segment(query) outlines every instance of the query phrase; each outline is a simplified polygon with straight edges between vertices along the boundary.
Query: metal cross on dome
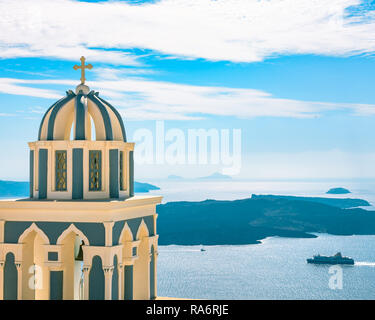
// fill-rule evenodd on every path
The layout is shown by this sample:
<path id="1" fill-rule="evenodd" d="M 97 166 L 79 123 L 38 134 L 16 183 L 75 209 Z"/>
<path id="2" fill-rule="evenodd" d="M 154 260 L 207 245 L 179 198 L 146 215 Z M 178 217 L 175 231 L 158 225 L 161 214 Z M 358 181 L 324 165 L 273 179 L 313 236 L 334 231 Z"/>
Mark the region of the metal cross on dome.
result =
<path id="1" fill-rule="evenodd" d="M 81 65 L 74 65 L 73 68 L 75 70 L 81 69 L 81 84 L 84 84 L 86 79 L 85 76 L 85 69 L 91 69 L 94 67 L 90 64 L 85 65 L 85 60 L 86 60 L 84 56 L 80 57 Z"/>

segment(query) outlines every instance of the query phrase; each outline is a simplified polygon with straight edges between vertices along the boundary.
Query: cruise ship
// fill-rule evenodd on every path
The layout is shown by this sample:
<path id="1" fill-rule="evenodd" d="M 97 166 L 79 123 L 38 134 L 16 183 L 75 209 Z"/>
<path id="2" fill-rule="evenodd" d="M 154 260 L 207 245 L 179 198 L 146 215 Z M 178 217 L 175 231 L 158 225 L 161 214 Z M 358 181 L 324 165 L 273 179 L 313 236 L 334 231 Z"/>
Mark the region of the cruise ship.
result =
<path id="1" fill-rule="evenodd" d="M 354 259 L 353 259 L 349 257 L 345 257 L 339 252 L 332 256 L 326 256 L 316 255 L 312 258 L 307 259 L 307 263 L 320 264 L 345 264 L 354 265 Z"/>

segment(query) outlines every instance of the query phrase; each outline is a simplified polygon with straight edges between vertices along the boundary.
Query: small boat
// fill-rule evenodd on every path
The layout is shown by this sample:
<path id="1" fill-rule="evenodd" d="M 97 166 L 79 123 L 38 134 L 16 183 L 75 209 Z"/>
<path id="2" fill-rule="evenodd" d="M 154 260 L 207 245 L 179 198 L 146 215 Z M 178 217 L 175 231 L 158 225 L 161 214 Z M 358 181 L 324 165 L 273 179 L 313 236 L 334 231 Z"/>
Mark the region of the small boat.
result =
<path id="1" fill-rule="evenodd" d="M 343 264 L 354 265 L 354 259 L 353 259 L 349 257 L 341 256 L 343 255 L 339 252 L 332 256 L 321 256 L 320 254 L 316 255 L 312 258 L 307 259 L 307 263 L 320 264 Z"/>
<path id="2" fill-rule="evenodd" d="M 203 248 L 201 248 L 200 251 L 202 252 L 207 251 Z"/>

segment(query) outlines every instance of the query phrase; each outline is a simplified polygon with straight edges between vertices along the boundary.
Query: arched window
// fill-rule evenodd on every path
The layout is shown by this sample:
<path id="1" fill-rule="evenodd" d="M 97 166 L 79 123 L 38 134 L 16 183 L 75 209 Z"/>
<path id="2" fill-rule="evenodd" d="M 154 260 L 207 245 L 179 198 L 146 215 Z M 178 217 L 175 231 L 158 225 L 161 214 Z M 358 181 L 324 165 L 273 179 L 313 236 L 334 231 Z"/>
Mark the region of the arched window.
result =
<path id="1" fill-rule="evenodd" d="M 55 166 L 56 170 L 55 177 L 55 183 L 56 191 L 66 191 L 67 189 L 67 151 L 65 150 L 57 150 L 55 154 Z"/>
<path id="2" fill-rule="evenodd" d="M 102 158 L 101 151 L 99 150 L 90 150 L 89 153 L 89 190 L 92 191 L 100 191 L 102 187 L 101 188 L 102 180 L 101 182 L 102 170 Z"/>

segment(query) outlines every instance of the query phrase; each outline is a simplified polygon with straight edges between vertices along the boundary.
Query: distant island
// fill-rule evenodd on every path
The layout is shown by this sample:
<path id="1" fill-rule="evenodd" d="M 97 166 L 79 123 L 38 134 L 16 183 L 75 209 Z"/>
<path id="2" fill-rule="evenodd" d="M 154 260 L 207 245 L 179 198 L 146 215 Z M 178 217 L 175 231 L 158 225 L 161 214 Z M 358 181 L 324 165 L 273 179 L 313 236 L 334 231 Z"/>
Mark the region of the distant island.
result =
<path id="1" fill-rule="evenodd" d="M 336 188 L 332 188 L 325 193 L 329 194 L 347 194 L 352 192 L 348 191 L 350 190 L 340 187 Z"/>
<path id="2" fill-rule="evenodd" d="M 160 188 L 154 185 L 147 183 L 143 183 L 135 181 L 134 184 L 134 191 L 137 193 L 146 193 L 152 190 L 160 190 Z"/>
<path id="3" fill-rule="evenodd" d="M 358 208 L 352 209 L 342 209 L 353 204 L 364 204 L 369 202 L 359 199 L 329 199 L 327 203 L 322 203 L 322 198 L 304 197 L 272 196 L 253 195 L 251 198 L 232 201 L 209 200 L 198 202 L 171 202 L 157 206 L 158 220 L 159 245 L 166 245 L 174 244 L 181 245 L 200 245 L 254 244 L 267 237 L 274 236 L 302 238 L 308 238 L 317 237 L 311 233 L 327 233 L 337 235 L 375 235 L 375 212 Z"/>
<path id="4" fill-rule="evenodd" d="M 216 172 L 208 176 L 199 177 L 195 178 L 186 178 L 176 175 L 169 175 L 167 178 L 167 180 L 171 180 L 175 181 L 186 180 L 192 181 L 193 180 L 205 180 L 210 181 L 215 180 L 232 180 L 232 177 L 227 175 L 222 174 L 218 172 Z"/>
<path id="5" fill-rule="evenodd" d="M 176 175 L 170 175 L 166 178 L 169 180 L 183 180 L 184 178 L 180 176 Z"/>
<path id="6" fill-rule="evenodd" d="M 0 180 L 0 198 L 4 198 L 9 197 L 13 198 L 24 197 L 29 197 L 29 182 L 25 182 L 9 181 Z M 138 182 L 134 181 L 134 191 L 138 193 L 146 193 L 152 190 L 159 190 L 160 188 L 151 184 Z"/>
<path id="7" fill-rule="evenodd" d="M 253 199 L 257 198 L 272 199 L 278 198 L 281 199 L 285 199 L 295 201 L 309 201 L 321 203 L 329 205 L 338 207 L 343 209 L 356 207 L 363 206 L 370 206 L 370 203 L 368 201 L 360 199 L 343 198 L 332 198 L 314 197 L 292 196 L 269 195 L 252 195 Z"/>
<path id="8" fill-rule="evenodd" d="M 221 173 L 216 172 L 209 176 L 202 177 L 196 178 L 199 180 L 232 180 L 232 177 L 230 176 L 221 174 Z"/>

